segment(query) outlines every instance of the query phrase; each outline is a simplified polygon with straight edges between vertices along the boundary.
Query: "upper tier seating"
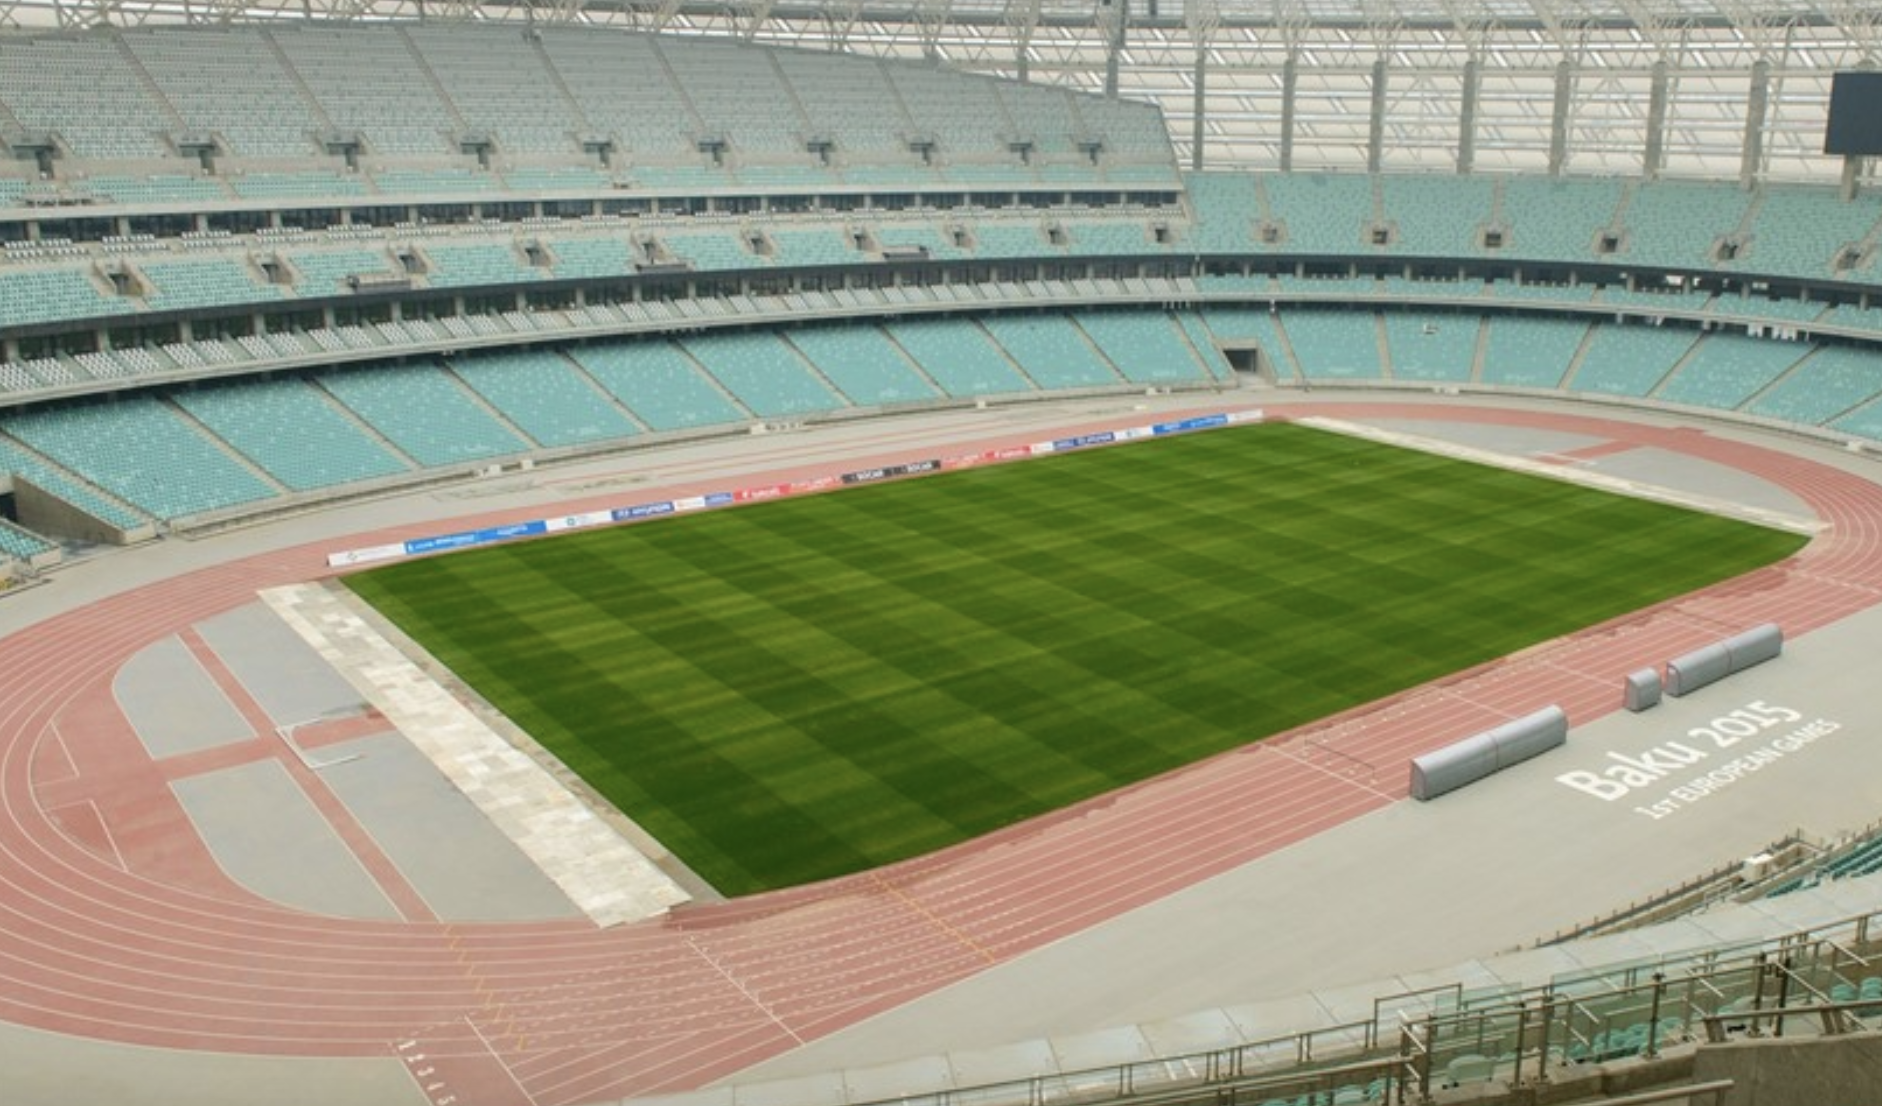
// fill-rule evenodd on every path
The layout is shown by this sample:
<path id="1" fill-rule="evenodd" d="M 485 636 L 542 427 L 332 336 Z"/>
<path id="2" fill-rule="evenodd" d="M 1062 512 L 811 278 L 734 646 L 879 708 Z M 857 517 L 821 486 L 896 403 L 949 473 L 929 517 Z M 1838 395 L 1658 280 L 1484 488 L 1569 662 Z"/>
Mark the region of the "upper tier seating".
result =
<path id="1" fill-rule="evenodd" d="M 1394 245 L 1397 252 L 1423 257 L 1447 257 L 1468 256 L 1477 250 L 1480 229 L 1490 223 L 1493 203 L 1494 182 L 1488 178 L 1452 176 L 1413 177 L 1388 175 L 1379 177 L 1386 221 L 1396 225 L 1397 233 Z"/>
<path id="2" fill-rule="evenodd" d="M 186 30 L 160 29 L 145 33 L 124 35 L 122 40 L 191 131 L 217 134 L 232 154 L 248 157 L 305 157 L 318 152 L 314 137 L 322 128 L 312 108 L 291 82 L 286 80 L 261 34 L 253 28 L 195 27 Z"/>
<path id="3" fill-rule="evenodd" d="M 347 277 L 358 275 L 392 275 L 392 260 L 383 252 L 361 249 L 317 252 L 296 252 L 289 255 L 289 262 L 300 275 L 295 288 L 300 295 L 309 297 L 331 295 L 342 291 Z"/>
<path id="4" fill-rule="evenodd" d="M 8 416 L 2 425 L 7 433 L 124 500 L 157 517 L 167 519 L 239 506 L 273 497 L 277 492 L 161 401 L 145 396 L 128 396 L 110 402 L 29 411 Z"/>
<path id="5" fill-rule="evenodd" d="M 1373 177 L 1323 174 L 1296 174 L 1292 175 L 1266 175 L 1262 179 L 1275 219 L 1285 227 L 1284 246 L 1289 253 L 1354 255 L 1365 251 L 1365 229 L 1373 223 Z"/>
<path id="6" fill-rule="evenodd" d="M 164 136 L 185 129 L 181 121 L 172 116 L 140 86 L 113 36 L 31 37 L 0 35 L 0 98 L 26 130 L 56 133 L 77 156 L 100 159 L 158 158 L 175 156 Z"/>
<path id="7" fill-rule="evenodd" d="M 651 429 L 658 431 L 682 430 L 748 421 L 751 416 L 715 387 L 701 370 L 674 346 L 660 340 L 577 347 L 568 355 Z"/>
<path id="8" fill-rule="evenodd" d="M 575 121 L 571 105 L 562 95 L 537 53 L 519 41 L 514 28 L 483 30 L 457 26 L 436 27 L 419 24 L 402 28 L 462 119 L 476 121 L 475 128 L 489 135 L 505 155 L 575 151 L 576 145 L 569 126 Z"/>
<path id="9" fill-rule="evenodd" d="M 551 352 L 526 350 L 456 356 L 451 365 L 456 374 L 498 411 L 538 442 L 547 447 L 575 446 L 630 437 L 639 431 L 571 362 Z"/>
<path id="10" fill-rule="evenodd" d="M 619 135 L 632 158 L 668 158 L 692 151 L 687 137 L 702 126 L 685 107 L 650 37 L 597 35 L 571 28 L 550 27 L 539 30 L 543 52 L 573 97 L 583 116 L 596 133 Z M 672 105 L 666 110 L 649 110 L 649 105 Z"/>
<path id="11" fill-rule="evenodd" d="M 279 286 L 260 283 L 242 266 L 232 260 L 220 259 L 146 263 L 140 268 L 152 287 L 144 302 L 153 310 L 175 310 L 223 306 L 281 298 L 283 291 Z"/>
<path id="12" fill-rule="evenodd" d="M 362 134 L 371 153 L 403 155 L 456 153 L 451 136 L 462 127 L 425 78 L 404 36 L 366 25 L 298 24 L 270 28 L 268 33 L 311 93 L 335 130 Z"/>
<path id="13" fill-rule="evenodd" d="M 868 326 L 811 327 L 789 332 L 788 337 L 792 344 L 855 404 L 862 406 L 936 399 L 940 396 L 880 330 Z"/>
<path id="14" fill-rule="evenodd" d="M 1882 198 L 1869 189 L 1846 203 L 1833 189 L 1797 187 L 1767 190 L 1758 207 L 1750 231 L 1747 251 L 1732 267 L 1753 272 L 1788 275 L 1804 278 L 1822 278 L 1835 275 L 1834 262 L 1841 251 L 1864 240 L 1882 217 Z"/>
<path id="15" fill-rule="evenodd" d="M 1259 248 L 1255 229 L 1262 217 L 1256 179 L 1252 174 L 1231 173 L 1190 173 L 1183 177 L 1193 219 L 1190 234 L 1190 247 L 1200 253 L 1239 254 L 1253 252 Z"/>
<path id="16" fill-rule="evenodd" d="M 439 372 L 434 364 L 359 367 L 325 373 L 317 378 L 321 386 L 408 456 L 423 466 L 447 466 L 524 452 L 529 446 L 480 407 L 454 379 Z"/>
<path id="17" fill-rule="evenodd" d="M 296 379 L 242 381 L 180 391 L 173 398 L 185 410 L 285 486 L 296 492 L 327 488 L 408 472 L 409 468 L 309 384 Z"/>
<path id="18" fill-rule="evenodd" d="M 1620 181 L 1608 180 L 1553 180 L 1514 176 L 1503 182 L 1502 219 L 1509 234 L 1499 255 L 1517 258 L 1583 260 L 1593 258 L 1598 234 L 1613 226 L 1624 188 Z"/>
<path id="19" fill-rule="evenodd" d="M 1747 206 L 1750 195 L 1734 186 L 1684 182 L 1638 183 L 1622 219 L 1627 231 L 1622 257 L 1632 262 L 1679 269 L 1711 269 L 1715 242 L 1737 230 Z"/>

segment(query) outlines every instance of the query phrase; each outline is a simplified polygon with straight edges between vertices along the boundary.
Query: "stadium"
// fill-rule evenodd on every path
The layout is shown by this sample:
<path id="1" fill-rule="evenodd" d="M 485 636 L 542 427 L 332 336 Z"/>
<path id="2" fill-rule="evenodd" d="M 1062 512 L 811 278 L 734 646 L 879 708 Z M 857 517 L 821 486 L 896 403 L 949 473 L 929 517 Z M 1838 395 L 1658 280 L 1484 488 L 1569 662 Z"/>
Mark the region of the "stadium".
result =
<path id="1" fill-rule="evenodd" d="M 1605 1 L 693 3 L 439 4 L 15 0 L 0 8 L 0 1103 L 798 1106 L 849 1103 L 1705 1102 L 1748 1106 L 1880 1100 L 1882 773 L 1869 680 L 1882 614 L 1882 209 L 1872 157 L 1882 153 L 1882 17 L 1860 4 Z"/>

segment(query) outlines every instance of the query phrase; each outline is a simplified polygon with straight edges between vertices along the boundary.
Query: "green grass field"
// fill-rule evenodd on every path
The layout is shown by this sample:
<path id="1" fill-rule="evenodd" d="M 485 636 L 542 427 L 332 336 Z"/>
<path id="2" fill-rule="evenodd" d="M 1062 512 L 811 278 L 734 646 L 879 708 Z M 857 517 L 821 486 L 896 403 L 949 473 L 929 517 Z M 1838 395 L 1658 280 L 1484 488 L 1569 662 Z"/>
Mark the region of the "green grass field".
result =
<path id="1" fill-rule="evenodd" d="M 1277 423 L 963 472 L 397 564 L 348 578 L 349 584 L 724 893 L 736 895 L 830 877 L 925 853 L 1783 558 L 1804 543 L 1798 536 L 1505 471 Z"/>

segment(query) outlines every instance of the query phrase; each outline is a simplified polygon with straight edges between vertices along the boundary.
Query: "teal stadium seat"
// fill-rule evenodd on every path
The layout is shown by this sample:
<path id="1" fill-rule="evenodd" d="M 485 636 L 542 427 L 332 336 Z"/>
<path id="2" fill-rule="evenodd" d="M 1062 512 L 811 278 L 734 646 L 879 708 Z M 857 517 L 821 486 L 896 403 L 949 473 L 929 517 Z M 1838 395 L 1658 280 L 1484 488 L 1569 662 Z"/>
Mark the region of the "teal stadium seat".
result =
<path id="1" fill-rule="evenodd" d="M 293 378 L 221 384 L 180 391 L 174 397 L 177 403 L 235 449 L 292 491 L 303 492 L 405 473 L 409 468 L 308 384 Z"/>
<path id="2" fill-rule="evenodd" d="M 325 372 L 317 378 L 320 385 L 413 460 L 426 467 L 457 465 L 525 452 L 530 446 L 480 408 L 458 384 L 434 363 L 362 367 Z"/>
<path id="3" fill-rule="evenodd" d="M 1048 390 L 1099 387 L 1121 384 L 1122 380 L 1085 337 L 1069 320 L 1058 316 L 992 316 L 983 321 L 986 330 L 1014 361 L 1040 388 Z"/>
<path id="4" fill-rule="evenodd" d="M 639 429 L 571 363 L 551 351 L 524 350 L 457 355 L 450 364 L 453 371 L 488 403 L 544 447 L 569 447 L 630 438 Z"/>
<path id="5" fill-rule="evenodd" d="M 653 339 L 636 342 L 621 342 L 578 347 L 568 352 L 599 384 L 654 431 L 675 431 L 746 422 L 753 417 L 718 390 L 692 362 L 665 340 Z"/>
<path id="6" fill-rule="evenodd" d="M 885 332 L 951 396 L 962 398 L 1023 393 L 1034 390 L 1033 384 L 1020 374 L 1003 352 L 979 328 L 956 320 L 907 320 L 889 324 Z"/>
<path id="7" fill-rule="evenodd" d="M 846 403 L 815 377 L 803 360 L 776 333 L 713 333 L 684 339 L 686 351 L 748 408 L 762 417 L 799 417 L 840 410 Z"/>
<path id="8" fill-rule="evenodd" d="M 881 331 L 869 326 L 807 327 L 787 333 L 788 340 L 853 403 L 862 406 L 916 402 L 940 398 L 940 393 L 922 377 L 903 354 Z"/>

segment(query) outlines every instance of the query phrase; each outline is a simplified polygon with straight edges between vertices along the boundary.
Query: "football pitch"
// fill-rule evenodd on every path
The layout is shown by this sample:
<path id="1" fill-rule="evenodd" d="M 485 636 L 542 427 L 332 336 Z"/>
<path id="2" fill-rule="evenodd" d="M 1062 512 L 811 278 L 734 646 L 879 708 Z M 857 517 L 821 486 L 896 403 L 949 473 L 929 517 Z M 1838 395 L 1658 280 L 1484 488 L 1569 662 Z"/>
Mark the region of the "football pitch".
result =
<path id="1" fill-rule="evenodd" d="M 1740 522 L 1295 426 L 1275 423 L 977 469 L 402 563 L 349 577 L 346 583 L 725 895 L 740 895 L 863 870 L 956 843 L 1784 558 L 1806 539 Z"/>

